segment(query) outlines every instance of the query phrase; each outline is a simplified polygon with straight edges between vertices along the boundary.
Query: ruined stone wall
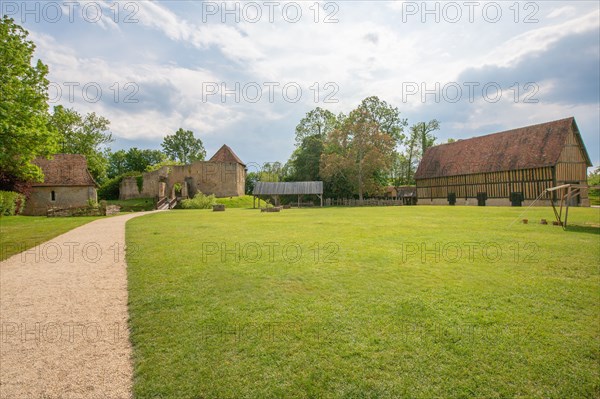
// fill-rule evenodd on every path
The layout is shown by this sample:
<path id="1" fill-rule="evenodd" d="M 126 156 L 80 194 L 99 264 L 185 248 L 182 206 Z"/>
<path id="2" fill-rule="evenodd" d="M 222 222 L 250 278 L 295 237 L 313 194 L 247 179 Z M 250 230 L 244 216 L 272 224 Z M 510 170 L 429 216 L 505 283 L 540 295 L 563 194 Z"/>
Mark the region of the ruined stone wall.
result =
<path id="1" fill-rule="evenodd" d="M 245 190 L 245 180 L 246 174 L 243 166 L 237 163 L 197 161 L 189 165 L 183 165 L 164 167 L 156 171 L 143 174 L 143 183 L 141 192 L 135 177 L 123 178 L 120 187 L 120 199 L 141 198 L 147 198 L 165 195 L 169 197 L 174 196 L 174 188 L 176 184 L 187 185 L 187 194 L 192 198 L 198 191 L 208 195 L 213 194 L 218 197 L 244 196 Z"/>

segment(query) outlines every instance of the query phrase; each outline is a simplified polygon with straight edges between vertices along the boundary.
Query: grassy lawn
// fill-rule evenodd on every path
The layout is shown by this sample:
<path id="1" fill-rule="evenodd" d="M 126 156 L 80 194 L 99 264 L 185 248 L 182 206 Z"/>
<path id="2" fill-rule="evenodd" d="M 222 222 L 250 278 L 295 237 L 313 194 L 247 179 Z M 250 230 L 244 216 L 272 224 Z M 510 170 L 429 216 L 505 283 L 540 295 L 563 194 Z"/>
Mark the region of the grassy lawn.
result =
<path id="1" fill-rule="evenodd" d="M 154 198 L 138 198 L 140 199 L 118 200 L 106 200 L 107 204 L 112 205 L 117 205 L 121 206 L 121 212 L 132 212 L 147 211 L 154 210 Z"/>
<path id="2" fill-rule="evenodd" d="M 12 216 L 8 217 L 0 217 L 0 260 L 4 260 L 13 255 L 47 241 L 72 229 L 97 219 L 101 217 L 81 217 L 49 218 L 45 216 Z"/>
<path id="3" fill-rule="evenodd" d="M 217 198 L 216 201 L 219 204 L 224 204 L 226 207 L 226 209 L 233 208 L 253 208 L 253 196 L 249 195 L 244 196 L 225 198 Z"/>
<path id="4" fill-rule="evenodd" d="M 599 276 L 600 242 L 600 209 L 570 208 L 569 221 L 578 225 L 566 232 L 556 226 L 539 224 L 539 218 L 553 219 L 551 207 L 527 210 L 528 225 L 518 223 L 508 226 L 526 209 L 485 207 L 388 207 L 380 208 L 320 208 L 286 210 L 280 213 L 261 213 L 255 210 L 233 209 L 222 212 L 195 210 L 163 212 L 134 219 L 127 223 L 130 324 L 134 349 L 136 398 L 532 398 L 600 398 L 600 305 Z"/>

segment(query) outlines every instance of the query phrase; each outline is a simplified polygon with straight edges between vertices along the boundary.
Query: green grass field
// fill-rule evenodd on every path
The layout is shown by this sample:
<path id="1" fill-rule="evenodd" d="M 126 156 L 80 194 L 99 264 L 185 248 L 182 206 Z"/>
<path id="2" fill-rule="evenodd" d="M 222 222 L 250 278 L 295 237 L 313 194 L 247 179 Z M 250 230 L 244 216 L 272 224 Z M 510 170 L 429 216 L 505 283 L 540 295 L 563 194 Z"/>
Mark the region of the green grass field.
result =
<path id="1" fill-rule="evenodd" d="M 49 218 L 45 216 L 12 216 L 8 217 L 0 217 L 0 260 L 4 260 L 13 255 L 47 241 L 72 229 L 95 220 L 100 217 L 83 217 Z"/>
<path id="2" fill-rule="evenodd" d="M 600 242 L 600 209 L 570 208 L 569 222 L 577 225 L 567 232 L 553 225 L 539 225 L 539 218 L 553 219 L 552 208 L 531 208 L 526 214 L 530 224 L 512 223 L 525 208 L 463 207 L 391 207 L 383 208 L 332 208 L 294 209 L 276 213 L 261 213 L 256 210 L 233 209 L 222 212 L 195 210 L 158 213 L 131 220 L 127 224 L 130 323 L 135 365 L 134 390 L 136 398 L 527 398 L 600 398 L 600 305 L 599 276 Z"/>
<path id="3" fill-rule="evenodd" d="M 217 198 L 216 201 L 219 204 L 224 204 L 226 207 L 226 209 L 233 208 L 253 208 L 253 196 L 249 195 L 244 195 L 244 196 L 225 198 Z"/>

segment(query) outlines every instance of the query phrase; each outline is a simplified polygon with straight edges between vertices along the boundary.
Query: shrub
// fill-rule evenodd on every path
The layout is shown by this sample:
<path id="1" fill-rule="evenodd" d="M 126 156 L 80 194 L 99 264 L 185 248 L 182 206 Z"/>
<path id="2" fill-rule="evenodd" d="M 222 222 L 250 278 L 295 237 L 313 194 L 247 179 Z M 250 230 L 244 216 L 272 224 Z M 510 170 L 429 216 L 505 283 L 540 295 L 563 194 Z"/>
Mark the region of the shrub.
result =
<path id="1" fill-rule="evenodd" d="M 19 193 L 11 191 L 0 191 L 0 216 L 12 216 L 21 213 L 24 208 L 25 204 L 25 196 Z"/>
<path id="2" fill-rule="evenodd" d="M 214 203 L 216 205 L 216 196 L 212 195 L 207 196 L 200 192 L 195 195 L 193 199 L 185 199 L 181 201 L 181 207 L 184 209 L 210 209 Z"/>
<path id="3" fill-rule="evenodd" d="M 122 180 L 124 176 L 118 176 L 111 179 L 106 180 L 100 187 L 98 190 L 98 198 L 105 200 L 117 200 L 119 197 L 119 187 Z"/>

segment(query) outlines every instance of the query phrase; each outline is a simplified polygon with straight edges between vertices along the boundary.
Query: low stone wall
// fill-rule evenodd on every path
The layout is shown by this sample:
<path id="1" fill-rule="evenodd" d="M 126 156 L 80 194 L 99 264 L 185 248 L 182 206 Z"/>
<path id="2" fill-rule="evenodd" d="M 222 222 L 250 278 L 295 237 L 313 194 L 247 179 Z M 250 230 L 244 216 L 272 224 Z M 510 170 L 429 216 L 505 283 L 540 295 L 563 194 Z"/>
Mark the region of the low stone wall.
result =
<path id="1" fill-rule="evenodd" d="M 90 206 L 78 207 L 54 207 L 48 208 L 47 213 L 47 217 L 61 217 L 84 216 L 107 216 L 117 214 L 120 212 L 120 206 L 116 205 L 108 205 L 106 206 L 94 207 Z"/>

